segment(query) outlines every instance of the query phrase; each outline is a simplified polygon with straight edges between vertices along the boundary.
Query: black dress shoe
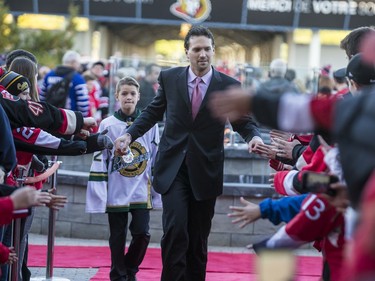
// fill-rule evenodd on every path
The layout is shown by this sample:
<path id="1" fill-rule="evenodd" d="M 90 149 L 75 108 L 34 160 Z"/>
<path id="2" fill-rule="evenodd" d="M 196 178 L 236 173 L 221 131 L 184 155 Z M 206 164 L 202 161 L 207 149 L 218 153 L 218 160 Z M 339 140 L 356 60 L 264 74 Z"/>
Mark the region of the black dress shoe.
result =
<path id="1" fill-rule="evenodd" d="M 127 279 L 125 280 L 130 281 L 137 281 L 137 279 L 135 275 L 136 274 L 128 274 L 127 277 Z"/>

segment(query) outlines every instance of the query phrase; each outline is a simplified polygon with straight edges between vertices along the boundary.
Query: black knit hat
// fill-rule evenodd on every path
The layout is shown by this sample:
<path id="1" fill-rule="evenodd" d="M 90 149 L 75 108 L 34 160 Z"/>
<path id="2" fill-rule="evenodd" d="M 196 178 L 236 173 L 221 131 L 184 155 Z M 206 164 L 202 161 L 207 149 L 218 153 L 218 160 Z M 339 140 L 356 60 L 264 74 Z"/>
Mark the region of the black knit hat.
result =
<path id="1" fill-rule="evenodd" d="M 0 77 L 0 84 L 11 94 L 15 96 L 17 96 L 23 92 L 28 88 L 30 88 L 30 84 L 29 80 L 25 77 L 19 74 L 12 71 L 7 71 L 9 72 L 4 73 L 4 75 Z"/>
<path id="2" fill-rule="evenodd" d="M 346 76 L 346 68 L 340 68 L 333 72 L 333 77 L 336 79 L 344 79 Z"/>
<path id="3" fill-rule="evenodd" d="M 375 84 L 375 66 L 363 62 L 361 54 L 357 54 L 351 58 L 347 66 L 346 71 L 346 76 L 350 79 L 354 80 L 357 83 L 361 85 L 366 85 Z"/>

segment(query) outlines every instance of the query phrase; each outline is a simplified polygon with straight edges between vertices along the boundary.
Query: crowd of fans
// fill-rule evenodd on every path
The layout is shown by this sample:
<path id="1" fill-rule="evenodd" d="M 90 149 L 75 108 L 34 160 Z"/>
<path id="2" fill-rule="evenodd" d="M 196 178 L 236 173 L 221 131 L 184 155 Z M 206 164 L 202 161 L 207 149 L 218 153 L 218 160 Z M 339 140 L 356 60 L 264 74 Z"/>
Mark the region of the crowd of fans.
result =
<path id="1" fill-rule="evenodd" d="M 274 235 L 252 246 L 256 252 L 273 249 L 287 248 L 292 249 L 313 241 L 315 249 L 322 252 L 323 258 L 322 280 L 371 280 L 375 279 L 374 214 L 373 209 L 374 179 L 373 172 L 375 167 L 373 159 L 374 147 L 367 140 L 372 139 L 368 132 L 373 130 L 373 110 L 370 105 L 374 98 L 375 68 L 374 52 L 375 30 L 371 27 L 361 27 L 350 32 L 341 42 L 340 46 L 346 53 L 349 60 L 345 69 L 335 70 L 332 76 L 329 66 L 323 68 L 319 78 L 318 91 L 315 95 L 300 95 L 288 90 L 279 95 L 261 87 L 254 89 L 234 89 L 226 91 L 226 95 L 218 94 L 211 99 L 210 106 L 216 117 L 235 120 L 245 113 L 252 112 L 260 123 L 280 130 L 271 130 L 271 145 L 262 144 L 253 152 L 269 159 L 270 166 L 276 171 L 270 175 L 270 183 L 274 190 L 285 197 L 276 200 L 266 199 L 258 205 L 241 198 L 242 206 L 233 206 L 229 216 L 242 227 L 261 218 L 269 219 L 274 224 L 285 223 Z"/>

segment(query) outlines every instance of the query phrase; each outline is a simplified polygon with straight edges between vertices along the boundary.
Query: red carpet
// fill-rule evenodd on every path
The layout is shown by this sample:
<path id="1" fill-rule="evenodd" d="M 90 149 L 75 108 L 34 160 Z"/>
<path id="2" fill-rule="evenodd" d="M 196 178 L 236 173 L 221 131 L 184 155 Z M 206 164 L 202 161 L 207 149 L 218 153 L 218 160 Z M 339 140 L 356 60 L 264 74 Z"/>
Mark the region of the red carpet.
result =
<path id="1" fill-rule="evenodd" d="M 109 281 L 110 253 L 108 247 L 80 246 L 55 246 L 54 251 L 54 268 L 99 268 L 98 272 L 90 281 Z M 249 254 L 238 254 L 209 252 L 209 260 L 207 268 L 207 281 L 215 281 L 219 280 L 234 281 L 249 281 L 256 280 L 255 260 L 256 256 Z M 148 280 L 155 281 L 160 280 L 161 259 L 160 258 L 160 249 L 156 248 L 149 248 L 144 261 L 138 274 L 139 280 Z M 317 281 L 320 275 L 322 266 L 322 261 L 320 257 L 297 257 L 297 281 Z M 46 266 L 46 246 L 38 245 L 30 245 L 28 263 L 30 267 L 42 267 Z"/>

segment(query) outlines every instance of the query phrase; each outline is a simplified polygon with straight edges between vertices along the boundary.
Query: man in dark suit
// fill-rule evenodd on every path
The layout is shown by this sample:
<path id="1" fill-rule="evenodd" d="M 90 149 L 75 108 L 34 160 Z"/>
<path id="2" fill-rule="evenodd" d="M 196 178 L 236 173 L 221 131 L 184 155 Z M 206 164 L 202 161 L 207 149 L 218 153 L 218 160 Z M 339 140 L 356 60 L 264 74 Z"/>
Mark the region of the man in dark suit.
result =
<path id="1" fill-rule="evenodd" d="M 207 257 L 207 241 L 211 226 L 216 199 L 222 192 L 224 155 L 223 143 L 225 122 L 219 121 L 212 117 L 207 107 L 207 102 L 212 92 L 229 87 L 240 87 L 240 82 L 214 69 L 211 65 L 211 60 L 215 52 L 215 47 L 213 35 L 207 28 L 200 26 L 193 26 L 186 36 L 184 44 L 186 55 L 191 64 L 187 67 L 178 67 L 161 71 L 159 78 L 159 87 L 158 92 L 151 104 L 147 107 L 128 130 L 126 134 L 115 141 L 117 153 L 124 154 L 129 144 L 150 129 L 157 121 L 162 120 L 165 111 L 166 117 L 164 131 L 160 142 L 158 154 L 155 161 L 153 186 L 156 191 L 162 194 L 163 208 L 163 229 L 164 233 L 161 243 L 163 267 L 161 281 L 201 281 L 205 280 Z M 248 116 L 245 116 L 232 124 L 234 130 L 239 132 L 248 143 L 250 152 L 259 142 L 263 143 L 255 122 Z"/>

